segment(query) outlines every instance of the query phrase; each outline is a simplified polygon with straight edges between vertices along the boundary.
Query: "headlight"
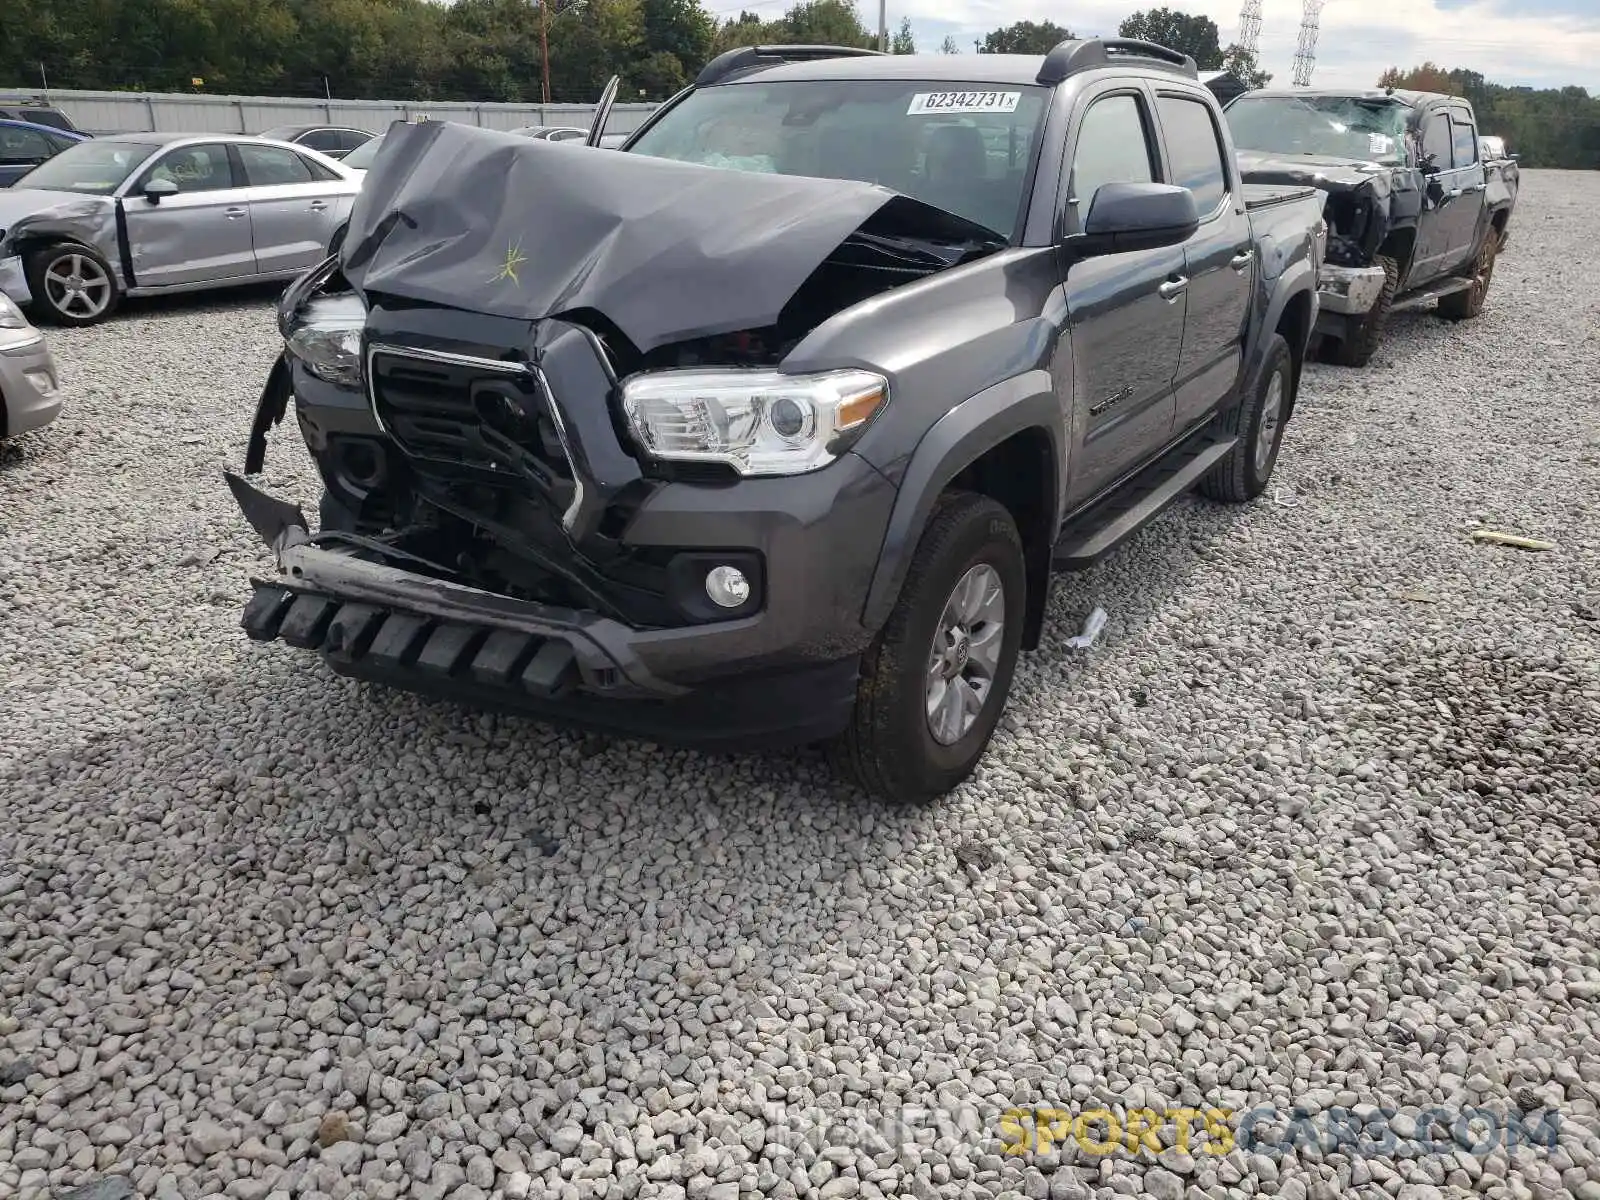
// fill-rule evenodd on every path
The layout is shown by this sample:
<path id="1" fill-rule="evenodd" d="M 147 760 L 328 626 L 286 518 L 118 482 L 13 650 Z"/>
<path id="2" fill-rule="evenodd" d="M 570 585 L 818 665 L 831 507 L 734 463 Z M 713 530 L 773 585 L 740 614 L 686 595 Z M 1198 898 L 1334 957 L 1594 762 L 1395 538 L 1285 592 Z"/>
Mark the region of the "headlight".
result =
<path id="1" fill-rule="evenodd" d="M 360 298 L 352 294 L 317 297 L 305 303 L 285 339 L 288 350 L 315 376 L 333 384 L 353 388 L 362 387 L 361 339 L 366 313 Z"/>
<path id="2" fill-rule="evenodd" d="M 4 293 L 0 293 L 0 329 L 21 329 L 29 327 L 29 322 L 17 306 Z"/>
<path id="3" fill-rule="evenodd" d="M 792 475 L 813 470 L 833 462 L 889 398 L 884 377 L 857 369 L 806 375 L 740 370 L 674 370 L 639 374 L 623 384 L 622 403 L 632 431 L 649 454 L 664 461 L 728 463 L 744 476 Z"/>

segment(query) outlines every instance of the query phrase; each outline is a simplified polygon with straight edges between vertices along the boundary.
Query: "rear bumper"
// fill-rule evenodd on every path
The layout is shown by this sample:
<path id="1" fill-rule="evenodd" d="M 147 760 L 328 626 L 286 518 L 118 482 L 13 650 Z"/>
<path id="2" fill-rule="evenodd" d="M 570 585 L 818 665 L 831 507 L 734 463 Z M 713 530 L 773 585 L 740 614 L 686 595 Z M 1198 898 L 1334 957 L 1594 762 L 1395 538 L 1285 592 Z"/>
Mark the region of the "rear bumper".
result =
<path id="1" fill-rule="evenodd" d="M 1385 272 L 1381 266 L 1353 267 L 1325 264 L 1318 275 L 1318 293 L 1321 313 L 1331 315 L 1365 315 L 1377 304 L 1385 283 Z"/>
<path id="2" fill-rule="evenodd" d="M 64 397 L 54 361 L 43 338 L 37 336 L 10 347 L 0 341 L 0 436 L 10 437 L 38 429 L 54 421 L 61 410 Z"/>

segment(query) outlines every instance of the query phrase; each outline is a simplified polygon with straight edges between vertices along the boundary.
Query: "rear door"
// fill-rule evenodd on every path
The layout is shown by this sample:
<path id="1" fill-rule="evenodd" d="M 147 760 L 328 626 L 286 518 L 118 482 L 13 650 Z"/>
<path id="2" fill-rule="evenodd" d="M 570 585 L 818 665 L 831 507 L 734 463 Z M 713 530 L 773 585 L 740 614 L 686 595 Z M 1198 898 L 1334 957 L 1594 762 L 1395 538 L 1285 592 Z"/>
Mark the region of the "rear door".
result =
<path id="1" fill-rule="evenodd" d="M 248 189 L 252 218 L 255 271 L 263 276 L 298 272 L 322 260 L 341 213 L 338 196 L 330 185 L 341 181 L 323 165 L 287 147 L 240 142 L 235 148 Z"/>
<path id="2" fill-rule="evenodd" d="M 138 174 L 122 198 L 134 278 L 139 287 L 164 287 L 248 278 L 255 270 L 249 202 L 225 142 L 182 145 L 159 152 Z M 146 184 L 157 178 L 173 181 L 180 191 L 153 203 L 143 195 Z"/>
<path id="3" fill-rule="evenodd" d="M 1183 340 L 1175 384 L 1176 428 L 1182 430 L 1203 420 L 1236 386 L 1241 371 L 1253 279 L 1253 244 L 1238 173 L 1209 104 L 1193 92 L 1158 90 L 1157 107 L 1167 165 L 1167 182 L 1191 189 L 1201 221 L 1199 231 L 1184 247 L 1188 284 Z"/>
<path id="4" fill-rule="evenodd" d="M 56 152 L 49 135 L 42 132 L 9 125 L 0 125 L 0 187 L 9 187 L 35 166 L 47 160 Z"/>
<path id="5" fill-rule="evenodd" d="M 1173 390 L 1183 335 L 1185 299 L 1182 283 L 1186 257 L 1182 246 L 1104 255 L 1070 264 L 1063 283 L 1071 343 L 1071 378 L 1057 380 L 1071 392 L 1062 398 L 1064 411 L 1071 414 L 1074 465 L 1067 503 L 1074 508 L 1107 488 L 1160 448 L 1171 435 L 1175 412 Z M 1103 84 L 1080 110 L 1071 139 L 1063 225 L 1067 234 L 1079 231 L 1091 208 L 1096 188 L 1110 182 L 1158 182 L 1160 172 L 1150 94 L 1135 83 Z"/>

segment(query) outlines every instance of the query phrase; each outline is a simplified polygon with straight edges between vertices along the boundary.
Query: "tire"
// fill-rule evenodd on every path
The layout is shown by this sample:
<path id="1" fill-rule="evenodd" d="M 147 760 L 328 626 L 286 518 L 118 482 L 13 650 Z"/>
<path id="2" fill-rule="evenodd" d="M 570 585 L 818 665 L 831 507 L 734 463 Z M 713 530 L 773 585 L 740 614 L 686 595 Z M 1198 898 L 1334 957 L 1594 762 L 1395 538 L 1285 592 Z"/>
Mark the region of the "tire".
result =
<path id="1" fill-rule="evenodd" d="M 85 246 L 68 243 L 59 243 L 26 255 L 24 270 L 32 294 L 35 313 L 48 322 L 69 327 L 89 326 L 105 321 L 116 309 L 122 297 L 112 268 L 99 253 Z"/>
<path id="2" fill-rule="evenodd" d="M 1270 333 L 1260 373 L 1251 394 L 1218 422 L 1221 431 L 1240 438 L 1232 451 L 1201 480 L 1197 489 L 1207 498 L 1224 503 L 1246 503 L 1260 496 L 1268 486 L 1281 446 L 1283 432 L 1294 393 L 1294 362 L 1292 352 L 1282 334 Z"/>
<path id="3" fill-rule="evenodd" d="M 1022 542 L 1010 513 L 993 499 L 971 493 L 949 492 L 940 497 L 920 540 L 895 607 L 864 657 L 850 727 L 825 747 L 833 770 L 875 796 L 899 803 L 926 802 L 951 791 L 971 774 L 987 747 L 1007 699 L 1020 649 L 1027 582 Z M 935 636 L 940 634 L 945 668 L 955 670 L 967 695 L 973 692 L 965 680 L 984 676 L 983 655 L 971 655 L 965 634 L 958 645 L 950 644 L 944 633 L 951 605 L 959 606 L 958 586 L 973 580 L 987 590 L 997 581 L 1001 589 L 998 605 L 989 606 L 990 620 L 968 622 L 971 631 L 981 632 L 999 609 L 998 645 L 974 720 L 964 732 L 957 727 L 936 738 L 927 709 L 936 681 L 947 695 L 961 696 L 947 678 L 934 681 Z"/>
<path id="4" fill-rule="evenodd" d="M 1385 274 L 1385 281 L 1378 299 L 1370 312 L 1360 319 L 1348 321 L 1343 338 L 1327 342 L 1328 362 L 1349 367 L 1363 367 L 1369 363 L 1381 340 L 1388 318 L 1398 284 L 1398 263 L 1392 257 L 1376 256 L 1374 264 L 1382 267 Z"/>
<path id="5" fill-rule="evenodd" d="M 1437 315 L 1446 320 L 1457 321 L 1475 318 L 1480 315 L 1487 297 L 1500 245 L 1500 235 L 1491 227 L 1486 233 L 1473 262 L 1473 284 L 1468 289 L 1442 297 L 1437 304 Z"/>

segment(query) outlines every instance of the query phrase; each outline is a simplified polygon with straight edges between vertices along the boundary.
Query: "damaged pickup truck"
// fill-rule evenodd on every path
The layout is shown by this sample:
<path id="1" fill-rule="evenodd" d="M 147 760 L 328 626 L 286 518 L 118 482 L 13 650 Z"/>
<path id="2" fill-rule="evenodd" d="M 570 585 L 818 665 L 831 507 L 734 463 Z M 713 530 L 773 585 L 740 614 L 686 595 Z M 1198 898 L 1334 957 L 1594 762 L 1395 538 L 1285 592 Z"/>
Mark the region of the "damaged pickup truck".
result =
<path id="1" fill-rule="evenodd" d="M 315 534 L 299 510 L 229 473 L 241 510 L 274 552 L 276 573 L 256 580 L 242 623 L 251 638 L 319 651 L 336 673 L 669 742 L 731 747 L 824 742 L 835 765 L 872 792 L 904 801 L 947 793 L 975 768 L 1001 715 L 1020 654 L 1043 639 L 1052 568 L 1086 568 L 1193 488 L 1220 502 L 1247 502 L 1267 488 L 1301 377 L 1323 247 L 1322 199 L 1313 189 L 1245 187 L 1217 104 L 1185 56 L 1145 42 L 1067 41 L 1047 56 L 889 56 L 831 47 L 750 47 L 720 56 L 613 154 L 445 123 L 393 126 L 372 165 L 340 252 L 290 287 L 278 310 L 286 347 L 263 391 L 244 471 L 255 475 L 290 400 L 326 488 Z"/>
<path id="2" fill-rule="evenodd" d="M 1473 108 L 1465 98 L 1403 90 L 1341 91 L 1296 88 L 1245 92 L 1225 108 L 1247 181 L 1311 185 L 1327 193 L 1328 251 L 1320 282 L 1321 358 L 1347 366 L 1366 366 L 1379 344 L 1389 315 L 1435 303 L 1440 317 L 1457 321 L 1476 317 L 1484 306 L 1498 253 L 1505 246 L 1520 177 L 1514 160 L 1484 158 Z"/>

